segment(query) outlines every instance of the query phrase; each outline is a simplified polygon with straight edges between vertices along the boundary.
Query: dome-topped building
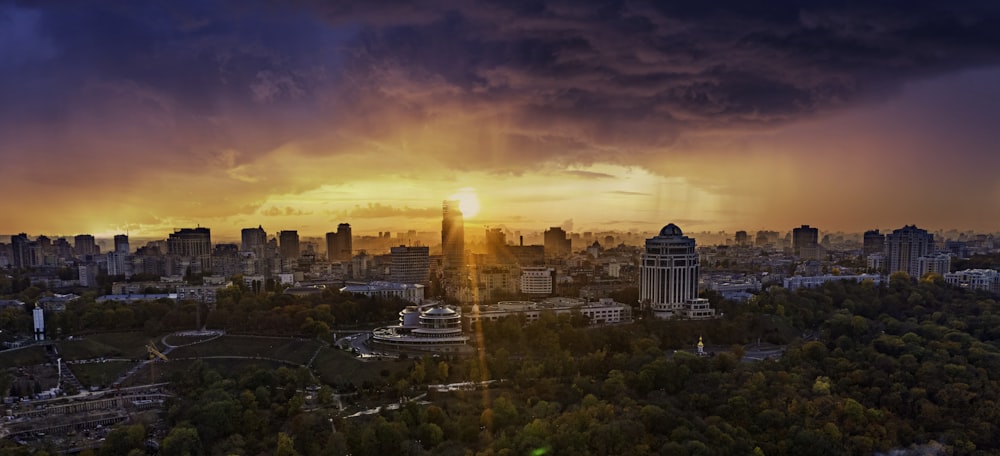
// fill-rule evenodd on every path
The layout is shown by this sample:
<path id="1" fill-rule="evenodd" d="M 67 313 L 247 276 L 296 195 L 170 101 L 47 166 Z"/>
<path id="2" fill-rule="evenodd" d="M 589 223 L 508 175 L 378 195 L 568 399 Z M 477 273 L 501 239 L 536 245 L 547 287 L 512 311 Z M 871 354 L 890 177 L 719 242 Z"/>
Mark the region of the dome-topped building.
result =
<path id="1" fill-rule="evenodd" d="M 640 295 L 640 304 L 651 311 L 653 316 L 660 318 L 711 318 L 715 312 L 709 308 L 706 300 L 698 298 L 699 259 L 694 239 L 684 236 L 682 231 L 677 225 L 670 223 L 663 227 L 657 236 L 646 240 L 641 266 Z"/>
<path id="2" fill-rule="evenodd" d="M 670 223 L 663 227 L 660 231 L 659 236 L 684 236 L 681 230 L 676 224 Z"/>
<path id="3" fill-rule="evenodd" d="M 390 351 L 405 352 L 438 352 L 465 353 L 469 351 L 467 343 L 468 337 L 462 333 L 461 314 L 456 308 L 435 302 L 419 306 L 408 306 L 399 313 L 399 325 L 378 328 L 373 331 L 372 341 L 374 345 Z"/>

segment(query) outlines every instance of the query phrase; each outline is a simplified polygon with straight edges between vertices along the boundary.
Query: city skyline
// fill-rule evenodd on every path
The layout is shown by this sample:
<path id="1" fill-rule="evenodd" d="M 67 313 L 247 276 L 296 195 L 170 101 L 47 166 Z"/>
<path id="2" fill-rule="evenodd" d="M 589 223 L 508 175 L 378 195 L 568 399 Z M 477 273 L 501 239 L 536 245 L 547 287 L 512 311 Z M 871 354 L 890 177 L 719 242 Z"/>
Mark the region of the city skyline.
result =
<path id="1" fill-rule="evenodd" d="M 705 6 L 543 1 L 523 7 L 477 2 L 354 5 L 303 1 L 295 4 L 201 2 L 0 4 L 0 190 L 5 196 L 0 233 L 164 237 L 178 227 L 210 227 L 217 239 L 238 239 L 242 228 L 264 226 L 269 236 L 287 229 L 318 238 L 349 222 L 355 234 L 441 229 L 441 200 L 461 200 L 466 232 L 477 237 L 484 226 L 537 230 L 655 232 L 667 222 L 677 222 L 686 232 L 788 230 L 806 223 L 825 232 L 894 229 L 912 223 L 929 230 L 1000 231 L 999 132 L 992 125 L 1000 113 L 1000 32 L 993 26 L 1000 12 L 988 2 L 953 5 L 914 1 L 904 9 L 869 4 L 840 6 L 773 4 L 751 8 L 739 2 Z"/>

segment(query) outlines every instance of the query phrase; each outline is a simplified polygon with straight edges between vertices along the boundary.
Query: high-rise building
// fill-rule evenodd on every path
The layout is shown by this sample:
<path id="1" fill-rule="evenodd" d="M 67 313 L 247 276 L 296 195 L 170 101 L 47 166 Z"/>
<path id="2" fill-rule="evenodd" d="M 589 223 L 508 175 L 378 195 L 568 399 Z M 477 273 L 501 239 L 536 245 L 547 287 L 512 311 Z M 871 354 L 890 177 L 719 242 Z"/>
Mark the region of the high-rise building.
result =
<path id="1" fill-rule="evenodd" d="M 742 247 L 749 245 L 749 240 L 747 232 L 742 230 L 740 231 L 736 231 L 734 238 L 735 244 Z"/>
<path id="2" fill-rule="evenodd" d="M 195 228 L 185 228 L 177 229 L 167 237 L 167 254 L 173 257 L 175 267 L 168 271 L 169 274 L 184 274 L 188 272 L 198 273 L 211 270 L 211 257 L 212 249 L 210 229 L 201 227 Z"/>
<path id="3" fill-rule="evenodd" d="M 245 228 L 241 230 L 241 251 L 246 252 L 252 252 L 259 257 L 263 256 L 267 243 L 267 235 L 262 226 L 258 226 L 258 228 Z"/>
<path id="4" fill-rule="evenodd" d="M 710 318 L 715 312 L 707 307 L 705 300 L 698 297 L 699 261 L 695 240 L 684 235 L 678 226 L 672 223 L 662 228 L 657 236 L 646 240 L 644 253 L 642 255 L 640 286 L 640 305 L 651 310 L 654 317 L 661 318 L 670 318 L 676 316 L 691 318 Z"/>
<path id="5" fill-rule="evenodd" d="M 97 255 L 99 251 L 96 244 L 94 236 L 89 234 L 81 234 L 74 237 L 74 251 L 76 256 L 83 257 Z"/>
<path id="6" fill-rule="evenodd" d="M 114 235 L 114 252 L 117 253 L 127 255 L 131 252 L 129 242 L 128 235 L 124 234 Z"/>
<path id="7" fill-rule="evenodd" d="M 887 270 L 889 274 L 900 271 L 908 273 L 912 278 L 918 278 L 920 274 L 918 258 L 928 255 L 933 252 L 933 235 L 913 225 L 908 225 L 896 230 L 886 236 L 885 247 Z"/>
<path id="8" fill-rule="evenodd" d="M 514 264 L 516 261 L 506 242 L 506 235 L 502 228 L 488 228 L 485 233 L 486 247 L 486 254 L 487 262 L 491 264 Z"/>
<path id="9" fill-rule="evenodd" d="M 14 268 L 26 268 L 32 266 L 30 259 L 31 254 L 29 248 L 30 242 L 25 232 L 20 234 L 11 236 L 12 259 L 12 264 Z"/>
<path id="10" fill-rule="evenodd" d="M 544 243 L 545 255 L 549 257 L 560 257 L 568 255 L 572 252 L 572 243 L 571 239 L 567 238 L 567 233 L 560 227 L 552 227 L 544 232 Z"/>
<path id="11" fill-rule="evenodd" d="M 391 263 L 390 266 L 390 282 L 409 284 L 420 284 L 427 285 L 429 282 L 430 260 L 429 253 L 429 247 L 423 246 L 401 246 L 390 248 Z"/>
<path id="12" fill-rule="evenodd" d="M 793 229 L 792 236 L 792 241 L 793 251 L 796 256 L 811 258 L 815 258 L 818 244 L 818 229 L 810 227 L 809 225 L 802 225 L 801 227 Z"/>
<path id="13" fill-rule="evenodd" d="M 461 269 L 464 265 L 464 221 L 462 212 L 459 209 L 459 202 L 455 200 L 445 200 L 443 204 L 442 230 L 441 234 L 442 240 L 442 254 L 443 268 L 446 270 L 452 270 Z"/>
<path id="14" fill-rule="evenodd" d="M 329 261 L 346 261 L 352 259 L 353 249 L 353 244 L 351 227 L 347 222 L 339 224 L 336 232 L 332 232 L 326 233 L 327 255 Z"/>
<path id="15" fill-rule="evenodd" d="M 864 231 L 863 240 L 863 253 L 866 258 L 868 255 L 884 253 L 885 247 L 885 235 L 881 234 L 878 229 L 873 230 Z"/>
<path id="16" fill-rule="evenodd" d="M 279 232 L 279 247 L 280 255 L 283 260 L 292 259 L 297 259 L 300 254 L 299 238 L 297 232 L 293 230 L 288 230 Z"/>
<path id="17" fill-rule="evenodd" d="M 943 276 L 945 274 L 950 272 L 951 262 L 951 256 L 945 253 L 941 253 L 937 254 L 931 254 L 917 258 L 917 268 L 918 276 L 921 277 L 928 273 L 935 273 Z"/>
<path id="18" fill-rule="evenodd" d="M 212 251 L 210 228 L 198 227 L 196 228 L 182 228 L 176 230 L 168 236 L 167 243 L 167 254 L 174 255 L 182 257 L 199 257 L 210 258 Z"/>

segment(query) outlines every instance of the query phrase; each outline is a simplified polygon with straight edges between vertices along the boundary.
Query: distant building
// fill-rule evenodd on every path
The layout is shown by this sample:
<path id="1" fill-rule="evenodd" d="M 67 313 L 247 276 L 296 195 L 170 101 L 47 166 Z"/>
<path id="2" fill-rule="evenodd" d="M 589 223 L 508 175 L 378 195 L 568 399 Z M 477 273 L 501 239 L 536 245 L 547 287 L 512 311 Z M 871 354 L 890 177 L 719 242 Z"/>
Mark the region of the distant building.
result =
<path id="1" fill-rule="evenodd" d="M 30 242 L 26 233 L 19 233 L 21 234 L 11 236 L 12 262 L 12 266 L 15 268 L 26 268 L 35 266 L 29 247 Z"/>
<path id="2" fill-rule="evenodd" d="M 430 275 L 430 263 L 429 248 L 425 246 L 401 246 L 390 248 L 391 261 L 390 268 L 390 281 L 398 283 L 428 284 Z"/>
<path id="3" fill-rule="evenodd" d="M 96 279 L 99 273 L 100 269 L 97 264 L 90 263 L 86 264 L 78 265 L 79 280 L 80 286 L 90 288 L 97 287 L 97 281 Z"/>
<path id="4" fill-rule="evenodd" d="M 167 245 L 168 254 L 184 257 L 207 257 L 211 255 L 212 251 L 211 237 L 209 228 L 197 227 L 199 228 L 183 228 L 176 230 L 168 236 Z"/>
<path id="5" fill-rule="evenodd" d="M 572 251 L 572 240 L 567 237 L 567 233 L 560 227 L 552 227 L 544 232 L 544 244 L 546 257 L 561 257 L 569 255 Z"/>
<path id="6" fill-rule="evenodd" d="M 126 255 L 130 254 L 131 252 L 128 235 L 124 234 L 114 235 L 114 252 Z"/>
<path id="7" fill-rule="evenodd" d="M 640 302 L 643 307 L 651 310 L 654 317 L 659 318 L 685 317 L 710 318 L 714 315 L 714 311 L 698 298 L 699 260 L 694 239 L 684 236 L 680 229 L 672 223 L 663 227 L 657 236 L 646 240 L 645 247 L 641 262 L 640 295 Z"/>
<path id="8" fill-rule="evenodd" d="M 508 246 L 507 250 L 515 263 L 524 266 L 543 265 L 545 262 L 545 248 L 541 245 L 515 245 L 513 246 Z"/>
<path id="9" fill-rule="evenodd" d="M 875 285 L 882 283 L 882 276 L 871 274 L 860 274 L 858 275 L 842 275 L 800 276 L 789 277 L 784 279 L 784 286 L 786 289 L 793 290 L 800 288 L 813 288 L 821 286 L 827 282 L 843 280 L 847 280 L 857 282 L 868 280 L 872 281 Z"/>
<path id="10" fill-rule="evenodd" d="M 495 321 L 510 316 L 519 316 L 525 319 L 526 324 L 537 321 L 543 312 L 551 312 L 557 315 L 570 314 L 575 311 L 588 318 L 591 325 L 611 324 L 632 321 L 632 308 L 626 304 L 618 303 L 609 298 L 602 298 L 596 302 L 588 302 L 581 299 L 569 298 L 551 298 L 539 303 L 528 301 L 503 301 L 493 305 L 473 305 L 472 312 L 467 315 L 467 320 L 471 323 L 482 321 Z"/>
<path id="11" fill-rule="evenodd" d="M 747 232 L 742 230 L 736 232 L 734 238 L 735 243 L 737 246 L 744 247 L 749 245 L 749 238 Z"/>
<path id="12" fill-rule="evenodd" d="M 343 293 L 349 293 L 361 295 L 369 297 L 392 298 L 397 298 L 415 304 L 421 304 L 424 300 L 424 292 L 425 286 L 421 284 L 410 284 L 387 282 L 372 282 L 365 284 L 355 284 L 347 285 L 339 290 Z"/>
<path id="13" fill-rule="evenodd" d="M 908 225 L 894 231 L 886 237 L 886 250 L 887 272 L 891 274 L 900 271 L 908 273 L 912 278 L 920 278 L 919 258 L 932 253 L 934 244 L 933 235 L 912 225 Z"/>
<path id="14" fill-rule="evenodd" d="M 935 273 L 939 275 L 943 275 L 950 272 L 951 266 L 951 257 L 947 254 L 942 253 L 940 254 L 927 255 L 917 258 L 917 269 L 918 275 L 915 277 L 922 277 L 928 273 Z"/>
<path id="15" fill-rule="evenodd" d="M 863 254 L 866 258 L 870 255 L 883 253 L 885 248 L 885 235 L 880 233 L 878 229 L 877 229 L 864 232 L 863 237 Z"/>
<path id="16" fill-rule="evenodd" d="M 351 227 L 347 222 L 339 224 L 336 232 L 332 232 L 326 233 L 327 256 L 329 261 L 347 261 L 352 258 L 353 244 Z"/>
<path id="17" fill-rule="evenodd" d="M 267 235 L 262 226 L 258 226 L 258 228 L 245 228 L 241 230 L 241 251 L 246 252 L 252 252 L 259 256 L 263 256 L 267 243 Z"/>
<path id="18" fill-rule="evenodd" d="M 190 267 L 193 262 L 199 263 L 193 269 L 197 271 L 211 270 L 211 260 L 212 248 L 210 228 L 198 227 L 196 228 L 182 228 L 176 230 L 168 236 L 167 243 L 167 254 L 182 259 L 180 264 Z"/>
<path id="19" fill-rule="evenodd" d="M 81 234 L 74 237 L 74 252 L 77 257 L 85 258 L 85 257 L 98 255 L 99 253 L 94 236 L 89 234 Z"/>
<path id="20" fill-rule="evenodd" d="M 282 260 L 298 260 L 300 253 L 299 237 L 296 230 L 287 230 L 279 232 L 279 250 Z"/>
<path id="21" fill-rule="evenodd" d="M 553 293 L 554 289 L 554 270 L 547 267 L 532 266 L 534 267 L 523 267 L 521 271 L 520 286 L 520 291 L 525 294 L 538 295 L 549 295 Z"/>
<path id="22" fill-rule="evenodd" d="M 816 259 L 818 256 L 818 229 L 803 224 L 801 227 L 793 229 L 792 235 L 793 253 L 797 256 L 804 258 Z"/>
<path id="23" fill-rule="evenodd" d="M 1000 271 L 989 269 L 969 269 L 960 271 L 951 272 L 943 274 L 944 280 L 951 285 L 973 290 L 982 290 L 990 292 L 996 295 L 1000 295 Z"/>
<path id="24" fill-rule="evenodd" d="M 442 212 L 442 232 L 441 230 L 443 268 L 446 270 L 458 270 L 464 267 L 465 246 L 464 241 L 464 220 L 462 212 L 459 209 L 459 202 L 452 200 L 443 201 Z"/>

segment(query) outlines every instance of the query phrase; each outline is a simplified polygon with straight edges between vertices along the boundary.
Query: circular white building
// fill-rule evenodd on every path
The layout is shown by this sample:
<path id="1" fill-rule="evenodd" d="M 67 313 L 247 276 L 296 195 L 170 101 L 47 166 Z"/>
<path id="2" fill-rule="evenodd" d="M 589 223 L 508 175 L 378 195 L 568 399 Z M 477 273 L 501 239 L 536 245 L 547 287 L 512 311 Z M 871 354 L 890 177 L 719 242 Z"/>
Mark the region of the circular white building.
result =
<path id="1" fill-rule="evenodd" d="M 460 311 L 453 307 L 435 303 L 422 306 L 408 306 L 399 312 L 399 325 L 378 328 L 373 331 L 372 342 L 374 346 L 388 350 L 402 352 L 424 352 L 457 353 L 466 352 L 471 349 L 467 344 L 469 338 L 463 334 Z"/>

